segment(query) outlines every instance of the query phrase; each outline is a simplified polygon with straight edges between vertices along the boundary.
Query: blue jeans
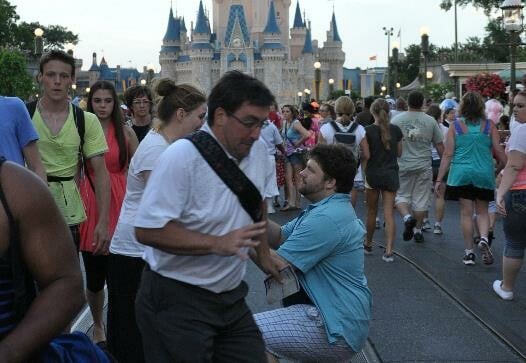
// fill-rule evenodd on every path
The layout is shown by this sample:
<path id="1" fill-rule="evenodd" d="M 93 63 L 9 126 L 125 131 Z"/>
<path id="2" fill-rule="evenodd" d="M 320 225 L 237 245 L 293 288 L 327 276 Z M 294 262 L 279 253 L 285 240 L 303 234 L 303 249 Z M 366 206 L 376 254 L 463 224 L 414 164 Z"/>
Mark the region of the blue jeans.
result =
<path id="1" fill-rule="evenodd" d="M 503 227 L 506 241 L 504 251 L 504 257 L 523 259 L 524 255 L 524 251 L 526 247 L 526 224 L 524 223 L 526 220 L 526 190 L 512 190 L 506 194 L 505 199 L 506 216 L 503 223 Z"/>

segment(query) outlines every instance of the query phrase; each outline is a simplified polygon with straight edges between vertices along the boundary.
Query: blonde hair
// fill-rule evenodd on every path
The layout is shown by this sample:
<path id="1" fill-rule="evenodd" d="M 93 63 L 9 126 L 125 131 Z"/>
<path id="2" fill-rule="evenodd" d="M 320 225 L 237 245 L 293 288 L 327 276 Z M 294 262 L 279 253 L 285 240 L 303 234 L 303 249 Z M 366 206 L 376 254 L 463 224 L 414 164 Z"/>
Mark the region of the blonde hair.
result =
<path id="1" fill-rule="evenodd" d="M 379 125 L 381 138 L 383 145 L 386 150 L 390 150 L 391 148 L 390 142 L 391 138 L 389 127 L 390 122 L 389 117 L 390 108 L 388 103 L 383 99 L 379 98 L 374 101 L 371 106 L 370 110 L 378 124 Z"/>
<path id="2" fill-rule="evenodd" d="M 341 117 L 341 120 L 345 123 L 349 123 L 355 111 L 355 107 L 354 103 L 350 97 L 346 96 L 340 96 L 335 102 L 335 112 L 337 116 Z"/>

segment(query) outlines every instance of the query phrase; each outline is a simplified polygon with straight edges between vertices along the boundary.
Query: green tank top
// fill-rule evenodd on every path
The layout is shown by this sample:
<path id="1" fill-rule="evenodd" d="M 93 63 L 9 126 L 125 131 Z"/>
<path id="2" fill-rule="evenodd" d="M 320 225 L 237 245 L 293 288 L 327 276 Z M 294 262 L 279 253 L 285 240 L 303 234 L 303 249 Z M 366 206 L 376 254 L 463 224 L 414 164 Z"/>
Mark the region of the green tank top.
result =
<path id="1" fill-rule="evenodd" d="M 465 186 L 471 184 L 476 187 L 486 189 L 495 189 L 495 180 L 494 167 L 492 153 L 492 144 L 489 121 L 485 121 L 484 130 L 480 130 L 480 123 L 467 123 L 462 119 L 454 121 L 455 133 L 455 149 L 447 181 L 447 184 L 453 186 Z M 467 127 L 467 132 L 464 132 L 461 127 L 460 122 L 464 123 Z"/>

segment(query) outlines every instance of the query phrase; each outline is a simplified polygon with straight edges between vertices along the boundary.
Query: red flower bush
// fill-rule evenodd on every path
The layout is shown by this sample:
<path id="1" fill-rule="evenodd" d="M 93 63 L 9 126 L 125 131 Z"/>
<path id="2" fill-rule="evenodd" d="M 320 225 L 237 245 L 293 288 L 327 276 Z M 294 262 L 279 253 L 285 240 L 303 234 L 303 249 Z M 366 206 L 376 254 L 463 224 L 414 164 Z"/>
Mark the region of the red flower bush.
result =
<path id="1" fill-rule="evenodd" d="M 495 98 L 500 96 L 505 90 L 505 86 L 504 82 L 500 76 L 496 74 L 485 73 L 481 73 L 474 76 L 468 78 L 466 82 L 466 89 L 469 91 L 479 92 L 482 96 L 486 97 Z"/>

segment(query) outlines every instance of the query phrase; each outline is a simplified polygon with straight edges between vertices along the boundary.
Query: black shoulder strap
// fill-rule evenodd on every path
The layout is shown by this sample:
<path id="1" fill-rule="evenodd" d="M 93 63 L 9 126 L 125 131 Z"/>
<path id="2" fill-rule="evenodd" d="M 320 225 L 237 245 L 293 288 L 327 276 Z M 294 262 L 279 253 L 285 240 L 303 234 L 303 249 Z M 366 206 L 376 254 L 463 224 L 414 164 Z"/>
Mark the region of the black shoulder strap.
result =
<path id="1" fill-rule="evenodd" d="M 332 126 L 336 133 L 337 132 L 342 132 L 340 128 L 338 126 L 335 121 L 330 121 L 331 126 Z"/>
<path id="2" fill-rule="evenodd" d="M 255 223 L 262 220 L 262 196 L 256 187 L 234 162 L 228 157 L 223 149 L 215 139 L 207 132 L 200 130 L 185 137 L 190 140 L 210 166 L 221 179 L 231 190 L 238 198 L 245 211 L 251 216 Z"/>
<path id="3" fill-rule="evenodd" d="M 354 133 L 354 132 L 357 128 L 359 126 L 358 122 L 354 121 L 353 123 L 347 132 L 350 133 Z"/>
<path id="4" fill-rule="evenodd" d="M 35 101 L 29 102 L 25 104 L 28 111 L 31 119 L 32 119 L 36 109 L 37 103 L 38 102 L 36 99 Z"/>
<path id="5" fill-rule="evenodd" d="M 1 184 L 0 182 L 0 200 L 7 215 L 9 227 L 9 246 L 7 254 L 5 256 L 10 267 L 12 276 L 14 292 L 14 306 L 16 314 L 16 321 L 20 321 L 27 311 L 36 295 L 36 290 L 34 282 L 22 258 L 22 252 L 20 243 L 18 226 L 10 209 Z M 6 160 L 0 156 L 0 168 Z"/>
<path id="6" fill-rule="evenodd" d="M 72 103 L 73 110 L 73 114 L 74 120 L 80 140 L 79 149 L 79 158 L 81 162 L 82 166 L 82 171 L 88 180 L 91 187 L 92 191 L 95 191 L 93 180 L 92 180 L 87 168 L 87 162 L 84 156 L 83 148 L 85 139 L 85 115 L 83 110 L 79 107 Z"/>

